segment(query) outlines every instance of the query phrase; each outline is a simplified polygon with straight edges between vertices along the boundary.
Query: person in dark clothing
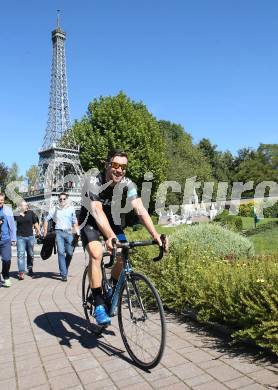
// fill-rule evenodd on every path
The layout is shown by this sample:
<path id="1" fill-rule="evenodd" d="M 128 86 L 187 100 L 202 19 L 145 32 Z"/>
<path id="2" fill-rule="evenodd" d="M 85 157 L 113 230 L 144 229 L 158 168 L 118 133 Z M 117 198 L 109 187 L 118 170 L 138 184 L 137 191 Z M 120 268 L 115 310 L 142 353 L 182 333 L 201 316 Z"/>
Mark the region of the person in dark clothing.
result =
<path id="1" fill-rule="evenodd" d="M 79 217 L 79 226 L 81 230 L 81 237 L 83 245 L 86 249 L 89 255 L 89 264 L 88 273 L 93 299 L 95 306 L 94 314 L 97 324 L 105 326 L 110 324 L 111 320 L 106 311 L 102 288 L 102 283 L 101 262 L 103 250 L 100 240 L 101 234 L 105 239 L 106 246 L 109 251 L 113 250 L 112 240 L 127 241 L 122 227 L 121 214 L 125 213 L 121 206 L 127 204 L 129 209 L 133 209 L 154 240 L 162 247 L 161 237 L 156 230 L 150 217 L 148 212 L 145 208 L 142 201 L 137 192 L 137 187 L 130 179 L 125 176 L 128 162 L 128 156 L 123 150 L 113 150 L 108 154 L 104 171 L 94 176 L 89 177 L 83 188 L 82 205 Z M 111 272 L 112 280 L 116 283 L 122 268 L 122 262 L 119 258 Z M 165 251 L 167 250 L 168 242 L 165 245 Z"/>
<path id="2" fill-rule="evenodd" d="M 33 233 L 33 227 L 35 227 L 36 233 L 39 237 L 40 233 L 40 230 L 37 216 L 32 210 L 28 210 L 28 205 L 26 201 L 22 201 L 20 205 L 20 210 L 19 215 L 15 216 L 15 219 L 17 227 L 17 251 L 18 273 L 18 279 L 23 281 L 25 273 L 25 251 L 27 254 L 27 265 L 28 275 L 32 277 L 33 275 L 34 244 L 35 241 Z"/>
<path id="3" fill-rule="evenodd" d="M 5 200 L 5 195 L 2 193 L 0 193 L 0 256 L 2 260 L 2 275 L 4 279 L 3 286 L 7 287 L 11 287 L 11 281 L 9 276 L 9 272 L 11 264 L 11 258 L 12 254 L 11 250 L 11 246 L 16 244 L 16 229 L 12 209 L 4 204 Z"/>

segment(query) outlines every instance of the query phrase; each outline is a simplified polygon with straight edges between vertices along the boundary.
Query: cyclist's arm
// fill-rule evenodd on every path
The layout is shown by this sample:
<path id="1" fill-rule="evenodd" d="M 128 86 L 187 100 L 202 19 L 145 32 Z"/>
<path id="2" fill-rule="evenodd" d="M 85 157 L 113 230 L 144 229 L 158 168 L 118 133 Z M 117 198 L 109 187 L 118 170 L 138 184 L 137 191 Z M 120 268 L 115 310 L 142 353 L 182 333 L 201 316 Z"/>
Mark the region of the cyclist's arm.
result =
<path id="1" fill-rule="evenodd" d="M 116 237 L 110 225 L 106 215 L 103 210 L 102 203 L 98 201 L 90 201 L 90 205 L 91 213 L 96 222 L 98 227 L 104 236 L 107 239 Z"/>
<path id="2" fill-rule="evenodd" d="M 140 197 L 135 199 L 131 200 L 131 204 L 134 210 L 138 216 L 140 221 L 146 228 L 155 241 L 160 245 L 162 245 L 161 241 L 160 236 L 157 232 L 154 226 L 150 216 L 148 212 L 145 208 Z"/>

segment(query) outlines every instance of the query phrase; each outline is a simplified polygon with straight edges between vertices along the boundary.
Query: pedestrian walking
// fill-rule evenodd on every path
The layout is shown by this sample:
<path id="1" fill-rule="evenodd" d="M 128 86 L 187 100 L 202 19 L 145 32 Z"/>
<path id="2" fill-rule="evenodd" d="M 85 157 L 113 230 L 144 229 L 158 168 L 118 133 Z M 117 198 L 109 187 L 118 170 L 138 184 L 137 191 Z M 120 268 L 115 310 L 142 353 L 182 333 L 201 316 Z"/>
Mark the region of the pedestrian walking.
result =
<path id="1" fill-rule="evenodd" d="M 22 201 L 20 205 L 20 210 L 18 215 L 14 217 L 16 222 L 17 232 L 17 253 L 18 275 L 18 280 L 23 280 L 26 271 L 25 266 L 25 253 L 27 253 L 27 269 L 29 277 L 33 277 L 34 246 L 35 238 L 33 232 L 34 227 L 37 234 L 35 235 L 40 236 L 40 230 L 37 216 L 33 211 L 28 209 L 28 205 L 26 201 Z"/>
<path id="2" fill-rule="evenodd" d="M 7 287 L 11 286 L 10 274 L 9 274 L 11 263 L 12 252 L 11 247 L 12 245 L 16 245 L 16 228 L 13 215 L 12 208 L 4 204 L 5 200 L 5 195 L 2 193 L 0 193 L 0 255 L 2 262 L 2 275 L 4 280 L 3 282 L 3 286 Z"/>
<path id="3" fill-rule="evenodd" d="M 79 228 L 78 230 L 77 220 L 74 207 L 69 204 L 68 194 L 64 193 L 59 193 L 59 205 L 58 205 L 51 209 L 49 213 L 44 222 L 44 237 L 48 236 L 47 235 L 48 229 L 48 223 L 51 219 L 54 221 L 55 225 L 56 243 L 58 255 L 58 261 L 60 273 L 62 281 L 67 281 L 68 271 L 69 266 L 72 258 L 74 248 L 72 244 L 73 240 L 73 233 L 79 234 Z"/>

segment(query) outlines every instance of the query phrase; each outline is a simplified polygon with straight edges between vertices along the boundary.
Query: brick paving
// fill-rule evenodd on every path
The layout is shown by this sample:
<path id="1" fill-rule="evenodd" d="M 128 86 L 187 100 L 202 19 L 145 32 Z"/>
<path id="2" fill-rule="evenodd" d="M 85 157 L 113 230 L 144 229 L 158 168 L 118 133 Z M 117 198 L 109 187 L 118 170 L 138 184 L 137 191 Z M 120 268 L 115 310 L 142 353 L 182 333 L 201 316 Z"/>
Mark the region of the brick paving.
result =
<path id="1" fill-rule="evenodd" d="M 229 347 L 226 341 L 183 319 L 181 320 L 172 315 L 167 315 L 167 346 L 161 363 L 154 369 L 149 372 L 144 371 L 133 365 L 123 345 L 117 325 L 117 319 L 113 317 L 113 323 L 101 337 L 96 337 L 88 328 L 81 305 L 81 278 L 84 267 L 84 256 L 78 248 L 71 265 L 68 283 L 61 282 L 58 276 L 56 255 L 44 262 L 38 258 L 35 259 L 36 278 L 32 279 L 26 276 L 24 281 L 17 281 L 16 276 L 16 258 L 12 263 L 12 280 L 13 284 L 11 288 L 0 287 L 0 390 L 24 389 L 42 390 L 77 389 L 75 390 L 132 389 L 139 390 L 168 388 L 172 390 L 185 389 L 207 390 L 236 389 L 255 390 L 266 389 L 278 389 L 278 364 L 269 356 L 262 356 L 255 350 L 245 347 L 240 349 Z"/>

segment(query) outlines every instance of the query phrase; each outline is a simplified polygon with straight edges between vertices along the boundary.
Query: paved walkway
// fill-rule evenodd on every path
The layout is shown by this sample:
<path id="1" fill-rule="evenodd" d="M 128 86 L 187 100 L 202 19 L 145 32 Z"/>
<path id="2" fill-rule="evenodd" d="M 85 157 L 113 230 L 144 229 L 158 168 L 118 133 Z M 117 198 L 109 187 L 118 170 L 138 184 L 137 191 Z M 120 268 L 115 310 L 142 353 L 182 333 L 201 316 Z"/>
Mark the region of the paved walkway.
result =
<path id="1" fill-rule="evenodd" d="M 180 321 L 172 315 L 167 315 L 167 348 L 161 364 L 150 372 L 144 372 L 133 365 L 124 349 L 117 326 L 117 320 L 113 318 L 113 324 L 102 337 L 97 338 L 89 332 L 83 313 L 80 296 L 81 290 L 81 277 L 84 265 L 84 256 L 80 253 L 76 253 L 70 271 L 71 275 L 67 283 L 61 282 L 57 275 L 57 263 L 56 256 L 44 262 L 37 258 L 35 265 L 36 276 L 33 280 L 26 276 L 25 281 L 19 281 L 15 278 L 16 272 L 12 273 L 13 286 L 9 288 L 0 287 L 0 390 L 21 389 L 57 390 L 62 389 L 90 390 L 99 389 L 158 389 L 162 388 L 177 389 L 211 390 L 232 389 L 258 390 L 263 389 L 278 389 L 278 364 L 270 361 L 270 357 L 258 357 L 258 352 L 228 348 L 227 342 L 211 335 L 191 323 Z M 12 272 L 16 270 L 16 262 L 13 258 Z"/>

